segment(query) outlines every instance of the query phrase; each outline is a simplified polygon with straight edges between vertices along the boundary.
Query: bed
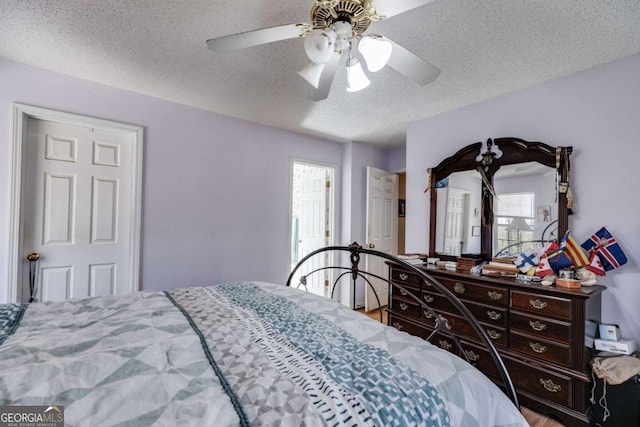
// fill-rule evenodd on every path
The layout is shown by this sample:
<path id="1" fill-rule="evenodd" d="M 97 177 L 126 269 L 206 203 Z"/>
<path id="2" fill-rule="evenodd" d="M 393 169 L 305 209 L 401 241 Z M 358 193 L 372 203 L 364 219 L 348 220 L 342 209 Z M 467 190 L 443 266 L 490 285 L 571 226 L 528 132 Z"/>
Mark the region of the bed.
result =
<path id="1" fill-rule="evenodd" d="M 284 283 L 242 282 L 200 287 L 178 288 L 163 292 L 145 291 L 124 295 L 41 303 L 0 305 L 0 405 L 54 405 L 63 409 L 65 425 L 120 426 L 166 425 L 195 426 L 275 425 L 280 426 L 322 425 L 375 426 L 527 426 L 516 403 L 469 363 L 431 344 L 369 318 L 327 298 L 320 297 Z M 358 277 L 363 273 L 349 266 L 347 272 Z"/>

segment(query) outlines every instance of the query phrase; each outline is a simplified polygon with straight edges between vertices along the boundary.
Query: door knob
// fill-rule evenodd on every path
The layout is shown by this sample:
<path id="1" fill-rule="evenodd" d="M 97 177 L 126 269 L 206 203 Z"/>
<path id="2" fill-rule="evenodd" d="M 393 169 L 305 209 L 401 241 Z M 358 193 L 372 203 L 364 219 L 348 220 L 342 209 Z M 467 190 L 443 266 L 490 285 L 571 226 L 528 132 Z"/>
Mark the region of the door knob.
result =
<path id="1" fill-rule="evenodd" d="M 31 253 L 27 255 L 27 260 L 30 261 L 37 261 L 40 257 L 41 256 L 37 253 Z"/>
<path id="2" fill-rule="evenodd" d="M 370 249 L 374 249 L 375 248 L 375 244 L 371 243 L 370 243 L 366 246 Z"/>

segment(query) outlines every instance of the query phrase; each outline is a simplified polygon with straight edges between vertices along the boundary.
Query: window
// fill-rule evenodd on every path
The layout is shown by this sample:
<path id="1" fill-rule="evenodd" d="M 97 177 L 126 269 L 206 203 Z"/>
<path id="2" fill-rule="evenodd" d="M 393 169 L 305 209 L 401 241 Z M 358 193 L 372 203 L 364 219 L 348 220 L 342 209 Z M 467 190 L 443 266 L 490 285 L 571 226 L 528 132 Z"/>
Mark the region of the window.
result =
<path id="1" fill-rule="evenodd" d="M 499 194 L 494 207 L 496 228 L 495 233 L 497 253 L 504 250 L 503 255 L 511 254 L 515 254 L 527 249 L 534 249 L 535 244 L 532 241 L 534 238 L 535 193 L 512 193 L 513 194 Z"/>

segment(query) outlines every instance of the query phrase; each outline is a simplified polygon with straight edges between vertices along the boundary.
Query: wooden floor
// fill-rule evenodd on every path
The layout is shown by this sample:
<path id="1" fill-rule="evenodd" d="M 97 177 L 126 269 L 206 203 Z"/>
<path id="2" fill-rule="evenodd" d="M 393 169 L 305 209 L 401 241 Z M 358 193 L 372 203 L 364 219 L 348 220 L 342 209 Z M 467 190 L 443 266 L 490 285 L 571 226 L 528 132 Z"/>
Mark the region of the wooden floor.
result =
<path id="1" fill-rule="evenodd" d="M 554 420 L 548 418 L 524 407 L 522 407 L 522 412 L 525 418 L 531 427 L 563 427 L 563 425 Z M 380 321 L 380 309 L 367 312 L 363 308 L 356 311 L 363 313 L 374 320 Z M 383 323 L 387 325 L 387 316 L 386 307 L 382 307 L 382 313 Z"/>
<path id="2" fill-rule="evenodd" d="M 364 308 L 356 310 L 379 322 L 380 320 L 380 312 L 382 309 L 382 316 L 383 322 L 386 326 L 387 322 L 387 317 L 386 306 L 380 309 L 374 310 L 367 312 L 366 312 Z"/>

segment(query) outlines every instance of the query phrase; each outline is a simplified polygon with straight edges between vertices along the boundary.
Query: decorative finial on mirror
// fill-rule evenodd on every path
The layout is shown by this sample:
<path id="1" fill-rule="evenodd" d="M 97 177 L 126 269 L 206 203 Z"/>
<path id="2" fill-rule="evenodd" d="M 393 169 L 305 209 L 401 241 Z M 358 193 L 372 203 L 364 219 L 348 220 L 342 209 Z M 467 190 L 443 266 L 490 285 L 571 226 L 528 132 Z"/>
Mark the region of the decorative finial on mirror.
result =
<path id="1" fill-rule="evenodd" d="M 484 167 L 485 171 L 487 171 L 489 166 L 493 163 L 494 159 L 498 159 L 502 157 L 502 152 L 499 148 L 493 141 L 490 137 L 486 142 L 482 144 L 479 154 L 475 160 L 481 162 Z"/>

